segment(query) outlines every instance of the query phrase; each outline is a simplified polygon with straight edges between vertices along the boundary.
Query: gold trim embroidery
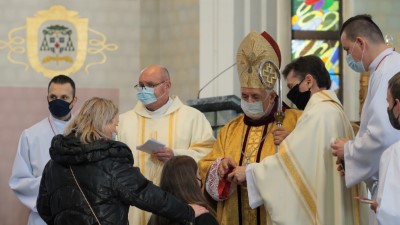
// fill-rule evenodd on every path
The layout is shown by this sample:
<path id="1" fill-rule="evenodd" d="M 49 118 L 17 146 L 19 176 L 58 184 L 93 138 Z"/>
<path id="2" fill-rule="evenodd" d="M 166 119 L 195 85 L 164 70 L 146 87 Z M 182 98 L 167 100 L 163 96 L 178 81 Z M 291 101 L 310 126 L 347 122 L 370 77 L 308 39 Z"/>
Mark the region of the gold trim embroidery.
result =
<path id="1" fill-rule="evenodd" d="M 305 182 L 303 180 L 297 170 L 296 167 L 290 158 L 289 154 L 288 154 L 284 145 L 281 145 L 280 150 L 278 156 L 284 163 L 287 169 L 287 170 L 295 183 L 305 202 L 308 207 L 309 211 L 311 211 L 311 216 L 313 216 L 313 220 L 317 220 L 315 224 L 320 224 L 319 221 L 317 213 L 317 209 L 315 201 L 313 198 L 311 193 L 306 186 Z"/>

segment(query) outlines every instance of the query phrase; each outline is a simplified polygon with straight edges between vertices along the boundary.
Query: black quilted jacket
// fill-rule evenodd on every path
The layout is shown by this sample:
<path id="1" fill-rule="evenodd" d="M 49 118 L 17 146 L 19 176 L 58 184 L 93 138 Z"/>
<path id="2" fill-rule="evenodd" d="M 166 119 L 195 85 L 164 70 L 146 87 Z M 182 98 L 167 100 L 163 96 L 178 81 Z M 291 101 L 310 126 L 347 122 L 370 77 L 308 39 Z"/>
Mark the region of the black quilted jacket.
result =
<path id="1" fill-rule="evenodd" d="M 124 143 L 108 140 L 97 141 L 93 143 L 84 145 L 72 135 L 66 136 L 58 135 L 53 138 L 50 150 L 51 159 L 47 164 L 43 172 L 37 203 L 37 208 L 40 215 L 48 224 L 63 225 L 82 225 L 97 224 L 96 220 L 72 176 L 69 166 L 73 169 L 76 178 L 101 224 L 106 225 L 113 224 L 126 225 L 129 205 L 133 205 L 139 208 L 180 221 L 183 225 L 194 222 L 194 212 L 191 207 L 156 186 L 141 174 L 139 169 L 133 166 L 133 157 L 130 149 Z"/>

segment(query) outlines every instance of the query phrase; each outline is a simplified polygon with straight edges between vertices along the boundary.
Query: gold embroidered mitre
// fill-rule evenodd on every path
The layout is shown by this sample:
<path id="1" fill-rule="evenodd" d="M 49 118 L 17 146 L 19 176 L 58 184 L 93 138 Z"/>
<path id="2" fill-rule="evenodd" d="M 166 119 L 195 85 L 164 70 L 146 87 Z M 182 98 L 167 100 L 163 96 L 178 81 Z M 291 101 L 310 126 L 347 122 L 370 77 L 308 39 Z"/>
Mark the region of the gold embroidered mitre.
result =
<path id="1" fill-rule="evenodd" d="M 256 32 L 251 32 L 245 37 L 241 43 L 237 52 L 237 65 L 238 73 L 240 81 L 240 86 L 243 88 L 260 88 L 273 89 L 274 86 L 279 76 L 272 66 L 267 63 L 263 69 L 263 79 L 265 83 L 263 84 L 258 74 L 259 65 L 267 60 L 273 62 L 280 69 L 281 58 L 280 49 L 275 41 L 268 33 L 264 32 L 260 34 Z"/>

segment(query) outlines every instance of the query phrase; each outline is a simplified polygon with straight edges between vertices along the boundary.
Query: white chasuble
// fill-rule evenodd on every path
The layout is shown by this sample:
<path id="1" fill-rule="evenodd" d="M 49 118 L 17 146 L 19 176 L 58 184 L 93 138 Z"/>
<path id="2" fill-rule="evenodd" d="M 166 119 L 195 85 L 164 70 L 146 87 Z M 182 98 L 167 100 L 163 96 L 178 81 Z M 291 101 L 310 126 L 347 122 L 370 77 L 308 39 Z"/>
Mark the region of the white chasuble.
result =
<path id="1" fill-rule="evenodd" d="M 279 153 L 265 158 L 262 162 L 250 165 L 246 171 L 246 177 L 249 190 L 250 205 L 254 207 L 261 203 L 269 213 L 270 224 L 277 225 L 290 225 L 294 224 L 301 225 L 353 225 L 366 224 L 361 221 L 365 215 L 360 215 L 360 204 L 352 198 L 358 194 L 358 190 L 346 189 L 344 180 L 336 169 L 336 158 L 332 156 L 330 146 L 331 138 L 342 137 L 353 138 L 353 131 L 351 125 L 345 114 L 339 101 L 333 91 L 327 90 L 318 92 L 312 95 L 302 115 L 299 119 L 294 130 L 281 144 Z"/>
<path id="2" fill-rule="evenodd" d="M 174 97 L 172 103 L 165 111 L 162 115 L 153 116 L 144 106 L 141 102 L 138 102 L 134 109 L 123 114 L 121 113 L 118 128 L 118 139 L 128 145 L 133 153 L 134 161 L 134 166 L 139 167 L 143 175 L 158 186 L 163 166 L 163 162 L 147 153 L 135 149 L 137 145 L 141 145 L 149 139 L 152 138 L 164 144 L 173 150 L 174 155 L 187 155 L 193 157 L 197 162 L 210 151 L 215 141 L 210 123 L 200 111 L 191 107 L 185 105 L 180 101 L 178 97 Z M 130 224 L 141 225 L 146 225 L 151 215 L 152 214 L 134 207 L 130 207 L 128 218 Z"/>

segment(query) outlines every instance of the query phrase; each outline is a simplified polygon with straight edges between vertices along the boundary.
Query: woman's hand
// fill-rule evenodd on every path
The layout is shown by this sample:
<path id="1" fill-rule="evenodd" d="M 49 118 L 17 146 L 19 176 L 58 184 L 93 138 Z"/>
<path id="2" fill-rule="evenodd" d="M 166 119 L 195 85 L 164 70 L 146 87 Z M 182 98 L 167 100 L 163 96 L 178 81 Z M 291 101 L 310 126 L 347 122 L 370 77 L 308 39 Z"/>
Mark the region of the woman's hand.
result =
<path id="1" fill-rule="evenodd" d="M 201 215 L 205 213 L 206 213 L 210 212 L 204 207 L 196 204 L 188 204 L 191 206 L 195 213 L 195 216 L 196 218 Z"/>

